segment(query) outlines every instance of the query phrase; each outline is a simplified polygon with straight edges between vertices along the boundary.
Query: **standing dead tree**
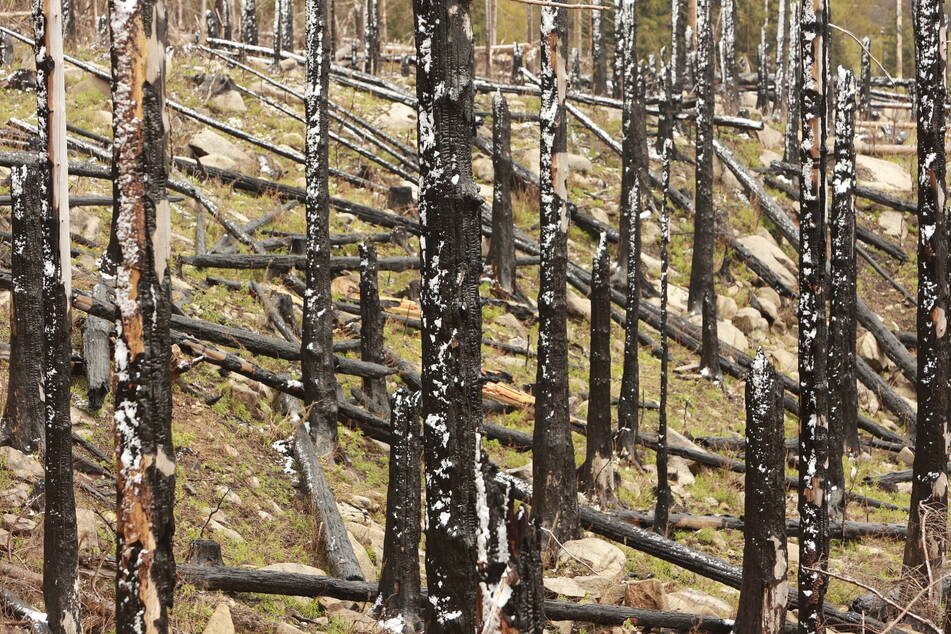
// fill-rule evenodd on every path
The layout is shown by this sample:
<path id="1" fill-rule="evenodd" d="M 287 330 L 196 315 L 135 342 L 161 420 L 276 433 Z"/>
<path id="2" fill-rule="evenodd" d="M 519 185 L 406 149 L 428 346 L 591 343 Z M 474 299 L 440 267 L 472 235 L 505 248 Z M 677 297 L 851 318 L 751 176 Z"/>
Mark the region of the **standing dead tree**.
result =
<path id="1" fill-rule="evenodd" d="M 282 23 L 281 18 L 282 4 L 281 0 L 275 0 L 274 5 L 273 36 L 273 66 L 277 66 L 282 58 Z"/>
<path id="2" fill-rule="evenodd" d="M 856 180 L 854 140 L 856 82 L 851 72 L 839 67 L 835 128 L 835 159 L 833 176 L 830 227 L 831 256 L 830 261 L 829 343 L 827 366 L 829 390 L 829 521 L 841 521 L 845 510 L 845 479 L 842 465 L 843 449 L 846 444 L 851 452 L 858 452 L 857 406 L 858 402 L 855 373 L 857 276 L 855 254 L 855 214 L 853 192 Z"/>
<path id="3" fill-rule="evenodd" d="M 256 0 L 241 0 L 241 33 L 242 43 L 253 45 L 257 45 L 258 41 L 258 28 L 256 12 Z"/>
<path id="4" fill-rule="evenodd" d="M 114 218 L 117 239 L 116 302 L 119 309 L 115 355 L 115 415 L 117 466 L 117 628 L 121 631 L 168 631 L 175 581 L 175 564 L 172 550 L 175 465 L 171 429 L 172 401 L 170 383 L 170 272 L 167 265 L 169 253 L 170 213 L 166 190 L 169 151 L 165 107 L 165 56 L 166 18 L 164 1 L 113 2 L 110 7 L 112 35 L 112 94 L 113 102 Z"/>
<path id="5" fill-rule="evenodd" d="M 364 72 L 375 75 L 380 69 L 381 53 L 380 30 L 380 6 L 378 0 L 365 0 L 364 13 L 365 18 L 364 23 Z"/>
<path id="6" fill-rule="evenodd" d="M 686 36 L 687 22 L 687 0 L 671 0 L 671 38 L 670 61 L 673 91 L 678 94 L 682 91 L 685 85 L 685 78 L 687 54 L 687 40 Z"/>
<path id="7" fill-rule="evenodd" d="M 482 422 L 481 366 L 481 312 L 478 287 L 481 273 L 481 197 L 472 177 L 470 140 L 474 124 L 474 52 L 468 0 L 414 0 L 420 177 L 418 206 L 421 223 L 421 282 L 420 309 L 425 335 L 422 339 L 422 386 L 423 448 L 426 467 L 427 530 L 426 567 L 429 590 L 426 632 L 474 632 L 484 602 L 477 565 L 483 538 L 476 534 L 488 517 L 480 429 Z M 447 98 L 447 87 L 452 86 L 452 99 Z"/>
<path id="8" fill-rule="evenodd" d="M 326 0 L 307 0 L 306 7 L 307 66 L 306 71 L 305 116 L 307 121 L 305 174 L 306 178 L 306 289 L 303 307 L 301 361 L 307 415 L 311 436 L 318 455 L 323 455 L 334 449 L 337 442 L 337 406 L 333 354 L 333 317 L 331 293 L 328 174 L 328 129 L 327 104 L 329 93 L 330 52 L 326 26 Z"/>
<path id="9" fill-rule="evenodd" d="M 360 340 L 361 360 L 384 365 L 384 325 L 385 319 L 379 296 L 376 247 L 371 243 L 362 243 L 359 248 L 361 261 L 360 282 Z M 389 417 L 389 397 L 387 391 L 385 377 L 363 377 L 364 397 L 368 411 L 382 417 Z"/>
<path id="10" fill-rule="evenodd" d="M 635 27 L 629 22 L 633 14 L 633 7 L 625 9 L 625 0 L 614 0 L 614 51 L 612 63 L 612 78 L 611 95 L 616 99 L 622 98 L 625 72 L 625 65 L 627 61 L 627 53 L 630 33 Z M 636 64 L 636 58 L 630 61 Z"/>
<path id="11" fill-rule="evenodd" d="M 724 111 L 731 116 L 736 114 L 739 104 L 738 83 L 736 73 L 736 0 L 721 0 L 721 38 L 719 42 L 720 64 L 720 77 L 723 94 Z"/>
<path id="12" fill-rule="evenodd" d="M 871 58 L 870 51 L 871 41 L 868 37 L 864 37 L 861 42 L 862 48 L 860 68 L 861 76 L 860 101 L 860 112 L 863 119 L 867 120 L 871 120 Z"/>
<path id="13" fill-rule="evenodd" d="M 277 0 L 281 3 L 280 20 L 280 27 L 282 46 L 285 50 L 294 51 L 294 0 Z"/>
<path id="14" fill-rule="evenodd" d="M 944 5 L 940 0 L 917 0 L 913 12 L 917 92 L 918 194 L 918 297 L 917 326 L 918 400 L 911 500 L 903 562 L 903 598 L 908 599 L 922 589 L 927 589 L 922 606 L 915 609 L 930 616 L 941 607 L 942 584 L 933 582 L 932 573 L 942 569 L 947 527 L 947 453 L 948 449 L 949 363 L 947 346 L 948 258 L 946 215 L 946 168 L 944 148 L 945 132 L 946 51 L 943 45 Z"/>
<path id="15" fill-rule="evenodd" d="M 775 51 L 776 63 L 776 68 L 774 76 L 774 110 L 779 112 L 780 120 L 785 116 L 787 103 L 786 98 L 788 77 L 792 74 L 790 70 L 786 44 L 789 33 L 789 0 L 778 0 L 778 17 L 776 35 L 776 47 Z"/>
<path id="16" fill-rule="evenodd" d="M 496 280 L 503 289 L 510 293 L 515 293 L 516 264 L 514 242 L 514 230 L 511 194 L 513 175 L 511 148 L 511 118 L 507 102 L 501 92 L 496 92 L 493 98 L 493 161 L 494 181 L 492 211 L 492 232 L 488 260 L 494 269 Z"/>
<path id="17" fill-rule="evenodd" d="M 822 606 L 828 578 L 820 572 L 825 566 L 828 553 L 828 495 L 827 486 L 828 436 L 826 362 L 827 325 L 826 320 L 826 244 L 825 221 L 826 193 L 826 94 L 828 47 L 828 0 L 807 0 L 803 5 L 800 39 L 802 84 L 801 97 L 802 139 L 800 149 L 800 232 L 799 275 L 800 293 L 798 309 L 800 397 L 799 430 L 799 495 L 798 508 L 801 522 L 800 561 L 798 580 L 800 633 L 822 632 Z"/>
<path id="18" fill-rule="evenodd" d="M 55 0 L 46 0 L 33 3 L 37 99 L 38 146 L 45 151 L 45 159 L 36 170 L 36 176 L 21 185 L 38 188 L 41 200 L 41 236 L 43 338 L 42 351 L 42 389 L 45 418 L 45 485 L 43 591 L 49 625 L 53 631 L 70 634 L 81 631 L 78 567 L 78 546 L 73 486 L 70 405 L 71 320 L 69 300 L 71 290 L 70 219 L 68 200 L 65 91 L 62 6 Z"/>
<path id="19" fill-rule="evenodd" d="M 800 42 L 801 28 L 801 6 L 799 1 L 792 1 L 790 10 L 788 56 L 788 77 L 785 88 L 786 102 L 786 127 L 784 135 L 784 161 L 791 163 L 798 164 L 799 158 L 800 110 L 800 95 L 802 78 L 800 70 L 801 54 Z"/>
<path id="20" fill-rule="evenodd" d="M 576 538 L 579 528 L 574 455 L 569 419 L 568 397 L 566 283 L 567 279 L 567 231 L 568 227 L 567 188 L 568 167 L 565 155 L 567 147 L 567 114 L 564 101 L 567 88 L 567 10 L 543 5 L 541 9 L 541 54 L 540 225 L 541 262 L 539 275 L 538 312 L 539 335 L 535 396 L 535 423 L 533 440 L 536 451 L 533 467 L 533 510 L 546 534 L 543 538 L 543 556 L 551 555 L 558 541 Z"/>
<path id="21" fill-rule="evenodd" d="M 42 175 L 37 165 L 27 164 L 11 169 L 12 221 L 12 253 L 11 270 L 12 278 L 9 374 L 5 405 L 0 420 L 0 445 L 8 445 L 26 453 L 45 449 L 44 408 L 41 393 L 43 341 L 42 228 L 43 201 L 41 197 Z"/>
<path id="22" fill-rule="evenodd" d="M 784 480 L 784 446 L 782 386 L 761 348 L 755 358 L 745 389 L 746 411 L 746 459 L 744 515 L 747 519 L 744 529 L 743 573 L 739 607 L 734 631 L 738 634 L 778 634 L 783 631 L 788 594 Z"/>
<path id="23" fill-rule="evenodd" d="M 660 302 L 661 322 L 661 347 L 662 351 L 660 377 L 660 407 L 659 411 L 656 455 L 657 481 L 654 530 L 666 537 L 669 529 L 668 518 L 672 497 L 668 477 L 667 424 L 668 370 L 667 328 L 668 306 L 669 248 L 670 235 L 668 201 L 670 178 L 671 151 L 674 145 L 671 138 L 664 139 L 663 154 L 663 194 L 660 209 L 661 244 L 660 252 L 661 260 L 661 298 Z"/>
<path id="24" fill-rule="evenodd" d="M 761 111 L 766 112 L 769 105 L 769 59 L 767 46 L 766 29 L 765 25 L 760 28 L 760 42 L 757 51 L 758 66 L 757 71 L 757 98 L 756 105 Z"/>
<path id="25" fill-rule="evenodd" d="M 592 92 L 596 95 L 604 95 L 607 91 L 607 77 L 606 52 L 604 38 L 604 21 L 601 10 L 591 10 L 591 45 L 592 67 Z M 594 0 L 594 4 L 598 6 L 602 5 L 603 0 Z"/>

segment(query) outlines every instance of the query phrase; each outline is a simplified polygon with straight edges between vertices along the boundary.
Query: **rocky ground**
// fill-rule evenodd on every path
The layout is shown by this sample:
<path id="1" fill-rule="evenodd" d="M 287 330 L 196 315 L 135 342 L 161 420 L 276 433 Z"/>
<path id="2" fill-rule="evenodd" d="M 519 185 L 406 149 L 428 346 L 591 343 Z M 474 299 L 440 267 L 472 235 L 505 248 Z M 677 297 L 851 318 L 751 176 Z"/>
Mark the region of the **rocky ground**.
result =
<path id="1" fill-rule="evenodd" d="M 291 424 L 279 413 L 270 390 L 235 375 L 223 376 L 209 365 L 199 364 L 179 379 L 174 391 L 174 442 L 177 450 L 176 557 L 185 560 L 191 540 L 201 537 L 219 540 L 227 565 L 324 574 L 316 529 L 286 450 Z M 546 587 L 553 597 L 732 616 L 738 592 L 637 552 L 588 535 L 567 545 L 556 569 L 546 571 Z M 364 605 L 326 599 L 218 594 L 183 585 L 177 591 L 173 626 L 181 632 L 375 632 Z M 303 127 L 295 120 L 235 90 L 210 97 L 195 79 L 199 74 L 221 73 L 301 114 L 301 104 L 249 75 L 187 50 L 177 48 L 169 63 L 169 97 L 276 144 L 303 152 Z M 796 374 L 795 306 L 758 281 L 738 260 L 722 268 L 723 246 L 715 249 L 721 339 L 750 354 L 762 346 L 780 371 Z M 0 540 L 2 584 L 40 608 L 41 523 L 36 487 L 43 475 L 37 458 L 0 447 Z M 340 428 L 346 461 L 324 465 L 366 576 L 375 580 L 381 562 L 387 471 L 387 448 L 352 429 Z M 669 416 L 678 443 L 702 436 L 744 436 L 743 383 L 727 377 L 719 386 L 698 377 L 693 354 L 674 343 Z M 111 631 L 113 485 L 108 477 L 78 473 L 77 498 L 88 631 Z M 190 316 L 273 335 L 255 297 L 205 283 L 207 275 L 260 282 L 270 291 L 280 285 L 262 272 L 203 270 L 182 265 L 173 281 L 175 299 Z M 170 114 L 173 154 L 201 157 L 202 162 L 301 186 L 302 166 L 210 131 L 175 113 Z M 569 197 L 588 213 L 611 225 L 618 224 L 619 158 L 575 121 L 570 121 L 569 148 L 573 154 Z M 716 197 L 723 221 L 788 284 L 796 285 L 796 254 L 747 198 L 733 176 L 718 163 Z M 673 457 L 670 466 L 677 512 L 742 515 L 743 477 Z M 881 586 L 898 575 L 902 545 L 886 539 L 832 543 L 830 568 Z M 570 289 L 569 372 L 572 414 L 583 419 L 587 411 L 589 301 Z M 67 75 L 70 124 L 110 136 L 109 86 L 74 69 Z M 876 251 L 877 261 L 914 293 L 914 218 L 861 203 L 860 223 L 903 245 L 911 260 L 901 265 Z M 331 99 L 411 144 L 415 135 L 415 112 L 336 85 Z M 96 258 L 108 239 L 110 208 L 74 208 L 73 228 L 99 248 L 82 247 L 73 262 L 75 285 L 89 289 L 97 280 Z M 862 477 L 905 468 L 892 453 L 867 448 L 845 466 L 849 489 L 908 508 L 908 489 L 885 491 L 863 484 Z M 914 309 L 867 266 L 862 267 L 859 291 L 891 328 L 914 330 Z M 762 133 L 744 134 L 721 128 L 718 135 L 747 165 L 758 166 L 778 158 L 782 146 L 781 125 L 771 121 Z M 73 395 L 74 430 L 108 454 L 112 449 L 111 400 L 99 411 L 88 411 L 83 378 L 76 376 Z M 909 199 L 913 196 L 910 158 L 887 160 L 861 156 L 859 179 Z M 693 219 L 676 212 L 673 221 L 671 307 L 684 313 Z M 234 221 L 244 222 L 282 204 L 269 196 L 252 197 L 213 181 L 202 186 Z M 496 307 L 483 307 L 484 328 L 489 338 L 533 349 L 538 327 Z M 644 510 L 653 507 L 654 455 L 645 451 L 646 470 L 621 466 L 619 497 L 625 507 Z M 675 531 L 675 539 L 739 565 L 744 541 L 739 531 Z M 483 368 L 509 373 L 512 388 L 521 390 L 534 381 L 534 360 L 483 346 Z M 387 186 L 399 184 L 399 179 L 332 142 L 331 165 Z M 859 353 L 911 401 L 915 390 L 879 351 L 874 339 L 859 332 Z M 173 204 L 173 254 L 194 253 L 195 208 L 185 202 Z M 538 123 L 513 123 L 513 152 L 517 159 L 537 171 Z M 386 329 L 387 345 L 419 367 L 418 332 L 391 320 Z M 0 88 L 0 124 L 12 117 L 35 120 L 33 94 Z M 486 419 L 520 430 L 531 430 L 532 410 L 489 403 Z M 659 281 L 659 227 L 655 218 L 644 225 L 644 264 L 649 280 Z M 496 463 L 530 478 L 531 455 L 487 442 Z M 331 194 L 383 209 L 386 196 L 331 179 Z M 640 354 L 643 399 L 658 398 L 659 362 L 644 348 Z M 537 234 L 537 201 L 521 192 L 515 196 L 515 221 L 522 230 Z M 573 261 L 589 267 L 596 239 L 572 226 L 568 250 Z M 380 273 L 383 296 L 408 295 L 415 272 Z M 849 507 L 849 519 L 903 523 L 905 512 Z M 861 411 L 889 428 L 898 429 L 871 393 L 860 387 Z M 332 232 L 378 231 L 347 213 L 332 213 Z M 619 112 L 585 107 L 590 117 L 619 139 Z M 270 228 L 294 232 L 305 229 L 301 206 L 285 212 Z M 474 153 L 474 171 L 486 196 L 491 197 L 491 159 Z M 842 606 L 861 593 L 857 587 L 833 580 L 827 599 Z M 303 69 L 287 60 L 270 73 L 300 90 Z M 623 337 L 614 323 L 612 345 L 614 395 L 620 381 Z M 334 280 L 334 299 L 354 298 L 358 276 L 354 272 Z M 537 294 L 537 267 L 521 267 L 517 283 L 529 298 Z M 675 163 L 672 185 L 692 193 L 693 166 Z M 71 178 L 71 193 L 110 193 L 103 183 Z M 512 112 L 538 112 L 537 98 L 509 98 Z M 109 55 L 100 48 L 76 52 L 106 69 Z M 693 153 L 688 127 L 675 143 L 687 156 Z M 643 410 L 642 430 L 656 428 L 656 410 Z M 777 191 L 770 191 L 793 218 L 796 204 Z M 406 248 L 384 243 L 380 255 L 406 255 Z M 286 371 L 283 362 L 258 358 L 261 366 Z M 591 632 L 591 626 L 561 623 L 557 629 Z M 351 377 L 340 377 L 345 394 L 360 384 Z M 208 245 L 221 237 L 220 227 L 210 222 Z M 797 420 L 786 415 L 787 438 L 796 434 Z M 579 464 L 584 454 L 584 437 L 574 436 Z M 787 494 L 787 513 L 795 516 L 795 494 Z M 481 95 L 476 110 L 491 110 L 489 97 Z M 0 385 L 6 386 L 7 363 L 0 361 Z M 0 315 L 7 310 L 9 296 L 0 292 Z M 342 254 L 356 255 L 356 245 L 335 248 Z M 795 566 L 797 545 L 790 539 L 790 561 Z M 391 79 L 413 90 L 411 82 L 394 74 Z M 0 228 L 7 229 L 8 211 L 0 211 Z M 8 339 L 6 320 L 1 320 L 0 341 Z M 27 65 L 25 49 L 18 48 L 18 64 Z M 405 245 L 415 254 L 415 238 Z"/>

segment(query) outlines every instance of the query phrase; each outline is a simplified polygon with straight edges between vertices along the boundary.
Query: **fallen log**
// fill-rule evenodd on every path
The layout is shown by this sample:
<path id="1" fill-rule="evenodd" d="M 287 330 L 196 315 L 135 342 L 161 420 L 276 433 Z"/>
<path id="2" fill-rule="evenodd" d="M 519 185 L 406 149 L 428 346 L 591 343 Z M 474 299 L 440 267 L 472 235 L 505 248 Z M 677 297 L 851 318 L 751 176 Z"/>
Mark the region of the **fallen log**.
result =
<path id="1" fill-rule="evenodd" d="M 916 201 L 906 200 L 877 189 L 859 185 L 856 185 L 854 189 L 855 196 L 890 208 L 899 211 L 917 214 L 917 205 Z M 774 161 L 767 169 L 773 173 L 782 174 L 788 177 L 793 178 L 797 176 L 799 171 L 799 167 L 789 163 L 779 161 Z"/>
<path id="2" fill-rule="evenodd" d="M 33 609 L 31 606 L 9 590 L 0 588 L 0 604 L 5 612 L 16 618 L 21 619 L 29 623 L 29 631 L 35 634 L 52 634 L 52 630 L 49 626 L 46 619 L 46 614 Z"/>
<path id="3" fill-rule="evenodd" d="M 278 271 L 286 271 L 292 269 L 303 269 L 306 262 L 306 256 L 300 255 L 268 254 L 209 254 L 202 256 L 181 256 L 181 263 L 200 268 L 220 268 L 246 270 L 259 269 L 266 269 Z M 379 257 L 378 264 L 379 270 L 390 271 L 402 271 L 419 269 L 420 259 L 414 256 Z M 360 258 L 356 256 L 348 257 L 331 257 L 331 271 L 336 274 L 345 271 L 356 271 L 360 269 Z"/>
<path id="4" fill-rule="evenodd" d="M 270 211 L 263 214 L 249 221 L 241 226 L 241 230 L 250 236 L 263 227 L 278 219 L 281 215 L 297 206 L 298 200 L 287 202 Z M 212 246 L 211 253 L 230 253 L 234 252 L 235 240 L 229 235 L 224 235 Z"/>

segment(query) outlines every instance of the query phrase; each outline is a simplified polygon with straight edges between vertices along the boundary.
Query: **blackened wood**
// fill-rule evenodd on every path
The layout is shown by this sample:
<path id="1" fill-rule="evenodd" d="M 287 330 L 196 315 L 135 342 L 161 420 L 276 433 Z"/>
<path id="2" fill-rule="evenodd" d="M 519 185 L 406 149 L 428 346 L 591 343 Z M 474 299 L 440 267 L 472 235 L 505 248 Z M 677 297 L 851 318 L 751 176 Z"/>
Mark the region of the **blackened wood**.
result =
<path id="1" fill-rule="evenodd" d="M 420 464 L 422 457 L 419 414 L 419 392 L 410 393 L 403 389 L 397 391 L 389 407 L 394 441 L 390 446 L 389 473 L 383 559 L 378 596 L 374 609 L 380 619 L 400 618 L 409 631 L 422 631 L 419 558 L 420 526 Z"/>
<path id="2" fill-rule="evenodd" d="M 93 315 L 88 315 L 83 331 L 83 352 L 84 366 L 87 383 L 87 397 L 90 409 L 98 410 L 101 406 L 109 388 L 111 354 L 110 349 L 110 334 L 114 325 L 109 321 Z M 93 288 L 93 297 L 101 301 L 108 301 L 109 297 L 107 288 L 104 284 L 100 283 Z"/>
<path id="3" fill-rule="evenodd" d="M 380 27 L 380 9 L 378 0 L 366 0 L 364 4 L 364 72 L 370 74 L 376 74 L 380 70 L 381 58 Z"/>
<path id="4" fill-rule="evenodd" d="M 258 43 L 258 29 L 256 13 L 256 0 L 241 0 L 241 35 L 242 41 L 248 44 L 255 45 Z"/>
<path id="5" fill-rule="evenodd" d="M 792 2 L 790 12 L 788 47 L 788 77 L 785 90 L 786 98 L 786 127 L 784 133 L 784 162 L 799 164 L 800 112 L 800 93 L 802 89 L 802 75 L 800 68 L 802 57 L 802 51 L 800 42 L 802 23 L 800 2 Z"/>
<path id="6" fill-rule="evenodd" d="M 610 338 L 611 333 L 610 296 L 610 268 L 606 236 L 602 235 L 592 266 L 593 282 L 590 295 L 591 311 L 589 358 L 589 386 L 586 451 L 586 458 L 579 471 L 579 487 L 586 490 L 589 499 L 596 499 L 603 508 L 615 502 L 615 473 L 613 463 L 613 437 L 611 421 L 611 361 Z"/>
<path id="7" fill-rule="evenodd" d="M 238 254 L 209 254 L 202 256 L 182 256 L 181 263 L 200 268 L 219 268 L 252 270 L 257 269 L 268 269 L 276 271 L 286 271 L 292 269 L 306 269 L 307 255 L 262 254 L 264 255 Z M 381 257 L 378 261 L 378 269 L 388 271 L 401 271 L 418 269 L 420 265 L 418 257 L 410 256 Z M 360 258 L 356 256 L 339 256 L 330 258 L 327 264 L 327 275 L 350 271 L 360 270 Z"/>
<path id="8" fill-rule="evenodd" d="M 12 282 L 10 326 L 10 363 L 5 406 L 0 419 L 0 445 L 9 445 L 25 453 L 31 453 L 45 446 L 45 415 L 41 392 L 41 384 L 43 373 L 43 302 L 42 225 L 45 202 L 41 199 L 43 175 L 35 165 L 22 165 L 11 169 L 11 192 L 13 199 L 11 222 L 13 235 L 11 264 Z"/>
<path id="9" fill-rule="evenodd" d="M 281 13 L 283 9 L 283 4 L 281 0 L 275 0 L 274 5 L 274 15 L 272 31 L 272 41 L 273 67 L 277 67 L 283 55 L 283 45 L 281 18 Z M 223 39 L 230 40 L 229 36 Z"/>
<path id="10" fill-rule="evenodd" d="M 544 594 L 540 546 L 541 542 L 539 525 L 523 504 L 516 509 L 513 500 L 509 504 L 508 522 L 507 531 L 509 535 L 510 564 L 517 576 L 517 580 L 512 589 L 512 594 L 504 609 L 504 617 L 508 625 L 517 631 L 527 634 L 543 634 L 545 621 Z"/>
<path id="11" fill-rule="evenodd" d="M 788 593 L 785 512 L 782 387 L 761 348 L 757 354 L 745 388 L 747 436 L 744 513 L 747 520 L 744 529 L 743 580 L 735 629 L 738 634 L 773 634 L 783 631 Z"/>
<path id="12" fill-rule="evenodd" d="M 672 501 L 672 496 L 668 476 L 667 410 L 668 404 L 668 341 L 667 336 L 668 304 L 670 223 L 668 205 L 668 194 L 670 186 L 670 152 L 672 148 L 672 141 L 669 137 L 664 140 L 663 153 L 663 179 L 662 186 L 663 192 L 660 210 L 660 235 L 661 283 L 660 314 L 661 347 L 664 353 L 661 358 L 660 381 L 660 406 L 658 418 L 658 426 L 656 452 L 657 479 L 654 529 L 665 537 L 669 530 L 667 519 Z M 672 128 L 667 132 L 672 135 Z"/>
<path id="13" fill-rule="evenodd" d="M 280 27 L 283 48 L 287 51 L 293 51 L 294 47 L 294 0 L 279 0 L 281 4 L 281 29 Z"/>
<path id="14" fill-rule="evenodd" d="M 853 455 L 859 450 L 857 421 L 858 399 L 855 375 L 856 323 L 855 311 L 857 271 L 855 257 L 855 213 L 852 188 L 856 179 L 854 143 L 855 82 L 851 73 L 839 66 L 835 132 L 835 156 L 830 224 L 831 257 L 830 262 L 829 345 L 827 362 L 829 393 L 829 515 L 832 521 L 841 520 L 844 513 L 845 476 L 842 464 L 843 450 L 846 444 Z"/>
<path id="15" fill-rule="evenodd" d="M 413 197 L 412 188 L 408 186 L 391 186 L 387 192 L 386 208 L 398 211 L 412 207 L 415 203 Z"/>
<path id="16" fill-rule="evenodd" d="M 947 319 L 948 301 L 948 255 L 946 215 L 946 167 L 944 147 L 945 131 L 946 52 L 943 32 L 944 4 L 936 0 L 918 0 L 913 8 L 917 96 L 918 208 L 918 298 L 917 325 L 918 401 L 911 501 L 909 511 L 909 528 L 903 558 L 904 575 L 910 578 L 903 585 L 907 597 L 932 583 L 930 570 L 941 570 L 947 537 L 947 473 L 949 384 Z M 922 603 L 938 608 L 941 602 L 941 589 L 931 586 Z"/>
<path id="17" fill-rule="evenodd" d="M 515 292 L 515 250 L 513 238 L 513 225 L 511 191 L 512 185 L 511 122 L 507 102 L 500 92 L 493 96 L 493 155 L 494 181 L 492 211 L 492 235 L 488 257 L 488 261 L 494 268 L 496 279 L 501 287 L 511 293 Z"/>
<path id="18" fill-rule="evenodd" d="M 871 120 L 871 65 L 869 49 L 871 45 L 871 41 L 868 37 L 864 37 L 861 43 L 862 49 L 860 65 L 861 80 L 860 81 L 859 109 L 863 118 L 867 120 Z"/>
<path id="19" fill-rule="evenodd" d="M 200 539 L 196 539 L 191 542 L 187 558 L 187 562 L 192 565 L 205 567 L 212 566 L 223 566 L 221 547 L 219 543 L 212 540 Z"/>
<path id="20" fill-rule="evenodd" d="M 567 86 L 567 10 L 542 6 L 541 58 L 542 64 L 540 76 L 542 118 L 540 152 L 540 226 L 541 261 L 538 301 L 539 329 L 534 440 L 538 453 L 533 463 L 533 479 L 535 486 L 533 507 L 544 533 L 542 551 L 547 560 L 557 545 L 551 535 L 561 541 L 576 538 L 578 530 L 575 466 L 569 422 L 568 397 L 566 282 L 567 252 L 567 189 L 568 167 L 563 154 L 567 151 L 567 125 L 564 98 Z"/>
<path id="21" fill-rule="evenodd" d="M 278 311 L 276 305 L 272 300 L 267 291 L 257 283 L 252 281 L 250 285 L 251 290 L 263 307 L 268 320 L 275 330 L 287 341 L 294 344 L 300 344 L 300 340 L 297 335 L 284 318 Z"/>
<path id="22" fill-rule="evenodd" d="M 34 609 L 27 603 L 9 590 L 4 588 L 0 590 L 0 605 L 3 609 L 3 612 L 8 613 L 17 618 L 28 621 L 29 625 L 29 631 L 34 634 L 53 634 L 54 630 L 49 626 L 47 615 Z"/>
<path id="23" fill-rule="evenodd" d="M 765 23 L 760 30 L 760 42 L 757 51 L 758 62 L 757 75 L 757 98 L 756 105 L 757 109 L 765 112 L 769 106 L 769 57 L 767 53 L 766 30 Z"/>
<path id="24" fill-rule="evenodd" d="M 641 293 L 641 276 L 640 265 L 641 243 L 641 208 L 640 181 L 634 172 L 631 181 L 631 188 L 627 197 L 622 199 L 622 213 L 628 216 L 626 241 L 628 245 L 626 256 L 625 294 L 626 304 L 624 323 L 624 342 L 623 365 L 618 407 L 618 422 L 619 444 L 637 461 L 637 437 L 639 429 L 639 416 L 638 407 L 640 387 L 638 348 L 639 340 L 639 305 Z M 632 165 L 629 169 L 636 170 L 636 166 Z"/>
<path id="25" fill-rule="evenodd" d="M 739 106 L 739 98 L 736 65 L 736 0 L 722 0 L 720 17 L 722 30 L 719 44 L 721 85 L 723 89 L 724 111 L 729 115 L 735 115 Z"/>
<path id="26" fill-rule="evenodd" d="M 708 290 L 704 296 L 701 325 L 702 329 L 700 370 L 702 375 L 717 382 L 722 378 L 719 361 L 719 341 L 717 325 L 717 299 L 713 290 Z"/>
<path id="27" fill-rule="evenodd" d="M 416 70 L 417 126 L 420 172 L 418 209 L 422 222 L 420 307 L 425 335 L 422 339 L 422 415 L 424 422 L 423 447 L 426 470 L 426 575 L 431 587 L 425 625 L 427 633 L 473 632 L 486 600 L 479 589 L 475 528 L 486 513 L 478 432 L 482 422 L 481 375 L 481 312 L 478 288 L 482 269 L 481 244 L 481 199 L 471 173 L 471 138 L 474 127 L 473 102 L 474 55 L 469 0 L 413 0 L 417 59 Z M 452 85 L 453 99 L 445 99 L 445 87 Z"/>
<path id="28" fill-rule="evenodd" d="M 383 365 L 384 361 L 384 315 L 379 296 L 377 261 L 376 250 L 373 244 L 360 244 L 360 255 L 361 263 L 359 288 L 360 292 L 360 312 L 361 316 L 360 333 L 360 351 L 362 361 Z M 384 417 L 389 417 L 390 410 L 385 377 L 365 377 L 362 383 L 367 402 L 367 410 Z"/>
<path id="29" fill-rule="evenodd" d="M 310 505 L 319 525 L 319 533 L 325 556 L 331 571 L 337 578 L 353 581 L 363 581 L 364 577 L 356 558 L 347 530 L 340 515 L 335 498 L 327 482 L 309 433 L 303 422 L 295 421 L 292 443 L 293 452 L 300 469 L 302 481 L 308 492 Z M 332 409 L 336 416 L 336 406 Z"/>
<path id="30" fill-rule="evenodd" d="M 232 40 L 232 24 L 230 12 L 230 0 L 215 0 L 215 10 L 219 17 L 221 28 L 222 37 L 227 40 Z"/>
<path id="31" fill-rule="evenodd" d="M 789 38 L 790 16 L 790 5 L 794 0 L 778 0 L 778 13 L 776 35 L 776 46 L 775 50 L 776 66 L 774 77 L 773 111 L 779 113 L 777 118 L 781 121 L 785 120 L 787 103 L 786 95 L 789 89 L 788 84 L 789 79 L 792 74 L 788 52 L 787 42 Z"/>
<path id="32" fill-rule="evenodd" d="M 604 26 L 605 20 L 601 10 L 591 10 L 591 46 L 592 68 L 592 92 L 596 95 L 604 95 L 607 91 L 607 52 L 604 37 Z M 604 0 L 595 0 L 594 4 L 600 6 Z"/>
<path id="33" fill-rule="evenodd" d="M 250 236 L 263 227 L 278 219 L 287 211 L 297 206 L 298 201 L 293 200 L 283 203 L 274 209 L 244 223 L 239 229 L 250 237 Z M 236 251 L 236 246 L 234 238 L 229 234 L 225 233 L 211 248 L 211 253 L 232 253 Z"/>

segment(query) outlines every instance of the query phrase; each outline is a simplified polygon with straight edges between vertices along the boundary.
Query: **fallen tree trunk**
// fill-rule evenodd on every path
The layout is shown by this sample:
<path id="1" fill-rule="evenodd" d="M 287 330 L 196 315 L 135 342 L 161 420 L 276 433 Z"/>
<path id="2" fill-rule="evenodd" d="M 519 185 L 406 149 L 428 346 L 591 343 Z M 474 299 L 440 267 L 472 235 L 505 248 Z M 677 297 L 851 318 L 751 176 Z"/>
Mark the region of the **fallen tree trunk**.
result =
<path id="1" fill-rule="evenodd" d="M 899 211 L 910 213 L 917 213 L 917 203 L 914 201 L 906 200 L 874 188 L 858 185 L 856 185 L 854 189 L 855 196 L 890 208 Z M 792 178 L 798 174 L 799 167 L 790 163 L 779 161 L 774 161 L 767 169 L 772 172 Z"/>
<path id="2" fill-rule="evenodd" d="M 181 263 L 200 268 L 221 268 L 246 270 L 253 269 L 267 269 L 279 271 L 286 271 L 294 268 L 302 270 L 306 262 L 306 256 L 300 255 L 266 254 L 209 254 L 202 256 L 181 256 Z M 378 270 L 395 271 L 418 270 L 419 266 L 419 258 L 415 256 L 396 256 L 378 258 Z M 360 257 L 331 257 L 331 272 L 356 271 L 360 270 Z"/>

